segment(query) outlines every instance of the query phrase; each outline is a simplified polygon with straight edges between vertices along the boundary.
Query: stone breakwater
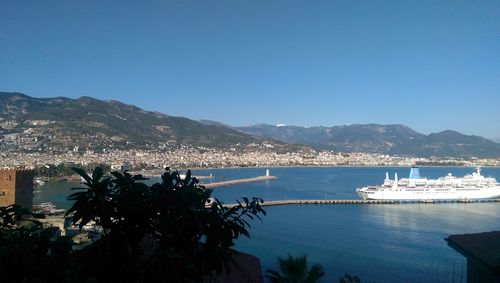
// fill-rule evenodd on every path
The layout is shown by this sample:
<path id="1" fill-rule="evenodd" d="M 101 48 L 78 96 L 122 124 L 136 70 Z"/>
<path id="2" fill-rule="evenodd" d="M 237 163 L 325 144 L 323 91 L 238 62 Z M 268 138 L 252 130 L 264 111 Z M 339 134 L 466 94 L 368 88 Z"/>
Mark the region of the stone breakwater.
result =
<path id="1" fill-rule="evenodd" d="M 232 180 L 217 182 L 203 184 L 203 182 L 201 185 L 208 189 L 235 185 L 247 183 L 259 182 L 277 179 L 277 177 L 273 176 L 257 176 L 259 177 L 240 179 Z"/>

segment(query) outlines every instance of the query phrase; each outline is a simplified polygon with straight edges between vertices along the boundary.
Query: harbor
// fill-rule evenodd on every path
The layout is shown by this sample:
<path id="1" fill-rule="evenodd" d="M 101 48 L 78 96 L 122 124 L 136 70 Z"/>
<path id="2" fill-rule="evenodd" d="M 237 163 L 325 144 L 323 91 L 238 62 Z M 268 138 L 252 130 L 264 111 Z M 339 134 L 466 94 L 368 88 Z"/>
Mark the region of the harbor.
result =
<path id="1" fill-rule="evenodd" d="M 241 237 L 236 244 L 236 248 L 260 258 L 263 269 L 272 268 L 276 261 L 276 255 L 284 255 L 289 251 L 304 252 L 314 257 L 313 262 L 323 263 L 332 281 L 338 279 L 335 272 L 350 271 L 361 277 L 380 282 L 403 282 L 412 274 L 408 281 L 415 282 L 461 282 L 455 274 L 461 270 L 466 270 L 466 261 L 442 240 L 449 235 L 499 230 L 500 200 L 494 198 L 477 201 L 468 198 L 456 202 L 423 200 L 419 201 L 362 200 L 356 193 L 355 188 L 380 183 L 386 171 L 407 177 L 409 169 L 400 167 L 391 168 L 375 167 L 296 167 L 291 168 L 271 168 L 270 172 L 276 179 L 213 189 L 212 196 L 227 206 L 233 205 L 243 197 L 260 197 L 265 201 L 261 204 L 268 214 L 259 221 L 254 221 L 249 231 L 252 238 Z M 72 192 L 71 188 L 79 186 L 69 182 L 48 182 L 40 186 L 41 192 L 34 195 L 34 203 L 52 202 L 57 208 L 69 209 L 72 205 L 66 198 Z M 199 180 L 204 183 L 246 179 L 265 175 L 266 168 L 230 168 L 213 170 L 192 170 L 195 177 L 214 175 L 212 179 Z M 451 172 L 456 176 L 462 176 L 471 172 L 471 168 L 461 167 L 425 167 L 425 175 L 434 180 Z M 482 173 L 500 180 L 500 168 L 484 167 Z M 54 226 L 62 227 L 61 215 L 47 216 Z M 73 237 L 75 231 L 68 222 L 65 227 L 67 236 Z M 82 237 L 74 240 L 81 242 L 92 237 L 92 233 L 84 232 Z M 394 250 L 405 250 L 409 253 L 394 257 Z M 306 249 L 294 250 L 303 243 L 309 243 Z M 150 183 L 161 182 L 157 175 Z M 386 275 L 380 275 L 379 270 L 387 270 Z M 336 258 L 342 254 L 342 261 Z M 373 265 L 373 269 L 366 268 Z"/>

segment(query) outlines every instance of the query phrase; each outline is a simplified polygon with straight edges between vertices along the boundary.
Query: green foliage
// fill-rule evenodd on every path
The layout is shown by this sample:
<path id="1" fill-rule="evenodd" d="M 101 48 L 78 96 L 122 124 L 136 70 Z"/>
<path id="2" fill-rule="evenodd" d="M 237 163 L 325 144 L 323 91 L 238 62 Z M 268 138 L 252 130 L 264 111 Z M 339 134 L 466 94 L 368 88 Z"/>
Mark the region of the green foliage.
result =
<path id="1" fill-rule="evenodd" d="M 278 258 L 278 261 L 281 273 L 277 271 L 270 269 L 266 270 L 265 277 L 274 283 L 309 283 L 318 282 L 324 275 L 323 267 L 319 264 L 315 264 L 308 270 L 307 256 L 303 255 L 295 257 L 289 254 L 286 258 Z"/>
<path id="2" fill-rule="evenodd" d="M 22 219 L 23 213 L 18 206 L 0 207 L 0 274 L 14 274 L 17 282 L 187 282 L 200 281 L 224 270 L 229 271 L 232 260 L 234 241 L 241 235 L 249 236 L 249 221 L 266 213 L 260 206 L 261 198 L 245 199 L 235 207 L 227 208 L 219 201 L 210 197 L 211 191 L 204 189 L 189 171 L 183 180 L 177 171 L 166 170 L 162 177 L 162 182 L 148 186 L 140 181 L 147 180 L 140 175 L 132 175 L 127 172 L 112 172 L 112 176 L 105 176 L 102 168 L 97 166 L 90 177 L 83 169 L 73 168 L 84 180 L 85 188 L 75 188 L 76 192 L 67 198 L 75 202 L 65 216 L 72 216 L 73 222 L 81 227 L 92 221 L 103 228 L 102 236 L 88 245 L 77 247 L 69 238 L 54 236 L 51 228 L 43 228 L 39 221 Z"/>
<path id="3" fill-rule="evenodd" d="M 35 172 L 37 176 L 44 177 L 65 177 L 74 175 L 78 174 L 73 170 L 74 164 L 61 163 L 57 165 L 52 164 L 40 165 L 35 168 Z M 85 167 L 92 168 L 100 167 L 106 172 L 110 172 L 110 166 L 105 164 L 90 164 Z"/>
<path id="4" fill-rule="evenodd" d="M 217 200 L 210 202 L 211 191 L 199 186 L 197 179 L 191 177 L 191 171 L 187 172 L 186 177 L 182 180 L 178 172 L 167 170 L 162 176 L 162 182 L 149 186 L 137 181 L 146 180 L 140 175 L 133 176 L 127 172 L 112 172 L 113 178 L 103 176 L 102 170 L 98 166 L 90 177 L 82 169 L 73 169 L 85 179 L 86 188 L 75 188 L 82 191 L 73 194 L 67 198 L 75 201 L 67 214 L 73 214 L 73 222 L 81 227 L 89 222 L 94 221 L 103 228 L 105 234 L 91 245 L 74 254 L 72 263 L 74 268 L 73 273 L 84 278 L 91 278 L 100 281 L 108 280 L 129 281 L 134 278 L 138 280 L 156 280 L 177 282 L 199 280 L 214 271 L 221 272 L 224 268 L 228 270 L 232 259 L 234 241 L 241 235 L 249 236 L 248 229 L 250 225 L 247 221 L 266 213 L 260 206 L 262 200 L 257 198 L 250 200 L 243 198 L 243 202 L 232 208 L 226 208 Z"/>
<path id="5" fill-rule="evenodd" d="M 73 174 L 74 172 L 69 166 L 63 163 L 62 163 L 58 165 L 49 164 L 36 167 L 35 173 L 36 171 L 37 176 L 44 177 L 54 177 L 69 176 Z"/>
<path id="6" fill-rule="evenodd" d="M 31 282 L 35 279 L 39 282 L 48 282 L 53 281 L 53 275 L 60 271 L 59 268 L 65 266 L 65 260 L 70 253 L 73 243 L 71 240 L 65 237 L 53 237 L 52 229 L 44 229 L 41 223 L 37 221 L 24 219 L 23 216 L 27 211 L 22 211 L 19 207 L 15 205 L 0 208 L 0 274 L 2 274 L 2 280 L 7 280 L 7 274 L 15 276 L 14 282 Z"/>

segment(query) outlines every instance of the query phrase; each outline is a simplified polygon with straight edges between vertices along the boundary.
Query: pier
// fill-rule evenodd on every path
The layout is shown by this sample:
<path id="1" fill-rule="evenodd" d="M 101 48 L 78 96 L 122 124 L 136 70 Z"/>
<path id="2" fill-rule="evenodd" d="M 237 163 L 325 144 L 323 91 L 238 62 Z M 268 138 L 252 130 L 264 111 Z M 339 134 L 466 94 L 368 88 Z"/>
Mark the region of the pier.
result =
<path id="1" fill-rule="evenodd" d="M 469 203 L 500 202 L 500 199 L 483 199 L 473 200 L 469 199 L 453 200 L 365 200 L 357 199 L 353 200 L 329 199 L 303 200 L 297 199 L 290 199 L 288 200 L 279 200 L 265 201 L 259 205 L 264 206 L 270 206 L 293 205 L 309 205 L 313 204 L 320 205 L 358 205 L 363 204 L 367 205 L 376 204 L 407 204 L 414 203 L 426 204 L 449 203 Z M 229 208 L 238 205 L 236 204 L 224 204 L 224 206 Z"/>
<path id="2" fill-rule="evenodd" d="M 232 180 L 217 182 L 202 184 L 201 185 L 208 189 L 216 188 L 241 184 L 248 183 L 259 182 L 276 179 L 278 177 L 265 175 L 266 176 L 262 176 L 251 178 L 240 179 Z"/>

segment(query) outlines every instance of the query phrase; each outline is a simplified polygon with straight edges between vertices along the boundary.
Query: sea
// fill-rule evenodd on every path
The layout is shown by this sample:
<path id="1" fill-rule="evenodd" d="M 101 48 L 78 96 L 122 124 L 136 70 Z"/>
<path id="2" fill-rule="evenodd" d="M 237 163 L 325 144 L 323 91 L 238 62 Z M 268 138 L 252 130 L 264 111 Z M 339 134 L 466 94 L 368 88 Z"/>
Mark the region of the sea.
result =
<path id="1" fill-rule="evenodd" d="M 466 259 L 450 247 L 445 240 L 448 235 L 474 233 L 500 230 L 500 202 L 478 203 L 428 203 L 382 204 L 290 205 L 264 208 L 267 215 L 251 221 L 250 238 L 242 236 L 237 240 L 235 249 L 257 256 L 261 261 L 263 271 L 270 269 L 279 270 L 277 257 L 306 255 L 310 265 L 321 264 L 325 272 L 322 282 L 336 282 L 346 273 L 357 276 L 364 282 L 466 282 L 467 276 Z M 256 183 L 250 183 L 214 189 L 212 195 L 225 203 L 233 203 L 243 197 L 259 197 L 265 200 L 302 199 L 359 199 L 354 190 L 360 186 L 382 184 L 386 171 L 393 178 L 395 172 L 401 178 L 409 174 L 409 168 L 395 167 L 288 167 L 284 168 L 268 168 L 277 179 Z M 40 192 L 35 194 L 34 204 L 51 200 L 58 208 L 68 209 L 72 204 L 65 199 L 71 192 L 70 188 L 82 186 L 77 183 L 59 182 L 50 182 L 39 187 Z M 266 168 L 235 168 L 227 169 L 193 170 L 194 175 L 205 176 L 212 174 L 213 178 L 204 182 L 214 182 L 265 175 Z M 423 167 L 419 169 L 422 177 L 437 178 L 451 173 L 457 177 L 473 172 L 474 168 L 462 167 Z M 500 179 L 500 167 L 483 167 L 482 174 Z M 148 182 L 158 182 L 159 178 L 152 177 Z"/>

